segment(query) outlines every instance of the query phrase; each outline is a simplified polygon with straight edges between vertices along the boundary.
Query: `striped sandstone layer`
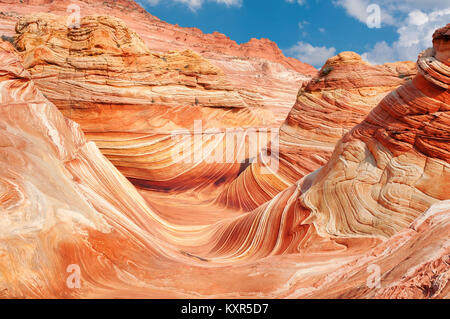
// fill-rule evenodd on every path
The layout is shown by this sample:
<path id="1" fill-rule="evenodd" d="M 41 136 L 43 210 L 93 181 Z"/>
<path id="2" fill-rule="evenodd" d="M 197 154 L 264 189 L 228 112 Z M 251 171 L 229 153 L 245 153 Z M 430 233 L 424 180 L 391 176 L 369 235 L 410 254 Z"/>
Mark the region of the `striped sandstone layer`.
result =
<path id="1" fill-rule="evenodd" d="M 353 52 L 343 52 L 338 55 L 329 59 L 322 68 L 318 76 L 299 91 L 297 101 L 280 130 L 279 146 L 272 145 L 272 152 L 266 151 L 260 155 L 258 162 L 249 167 L 218 197 L 217 202 L 224 206 L 238 207 L 246 211 L 252 210 L 271 199 L 279 193 L 294 184 L 304 176 L 316 170 L 327 163 L 330 158 L 334 148 L 339 139 L 353 127 L 361 122 L 378 103 L 389 93 L 404 83 L 416 74 L 416 64 L 411 62 L 400 62 L 381 65 L 371 65 L 363 61 L 359 55 Z M 273 166 L 273 162 L 279 162 L 278 167 Z"/>
<path id="2" fill-rule="evenodd" d="M 152 53 L 138 35 L 127 27 L 120 19 L 107 16 L 91 16 L 82 18 L 80 28 L 67 28 L 64 17 L 46 14 L 21 17 L 16 27 L 18 34 L 16 45 L 23 57 L 25 67 L 31 74 L 35 83 L 48 99 L 57 105 L 64 115 L 79 123 L 89 139 L 95 141 L 104 154 L 129 178 L 137 185 L 150 189 L 189 189 L 206 186 L 210 183 L 221 184 L 236 177 L 242 168 L 241 162 L 257 155 L 261 148 L 258 141 L 246 141 L 244 131 L 250 129 L 257 135 L 266 136 L 268 127 L 272 125 L 270 112 L 246 98 L 228 82 L 223 72 L 193 51 L 173 52 L 164 54 Z M 233 134 L 237 136 L 237 143 L 227 143 L 227 137 Z M 217 161 L 212 161 L 213 153 L 224 153 Z M 230 154 L 230 160 L 225 161 L 226 154 Z"/>
<path id="3" fill-rule="evenodd" d="M 294 103 L 297 92 L 299 87 L 318 72 L 315 68 L 293 58 L 285 57 L 276 44 L 266 39 L 255 39 L 240 45 L 226 36 L 217 32 L 206 34 L 196 28 L 184 28 L 164 22 L 147 12 L 138 4 L 131 0 L 107 0 L 103 1 L 89 0 L 0 0 L 0 35 L 15 36 L 15 26 L 21 16 L 44 12 L 65 16 L 67 20 L 72 12 L 73 6 L 79 6 L 81 17 L 93 15 L 108 15 L 122 19 L 132 30 L 136 31 L 152 52 L 182 51 L 189 49 L 194 51 L 206 58 L 213 64 L 223 70 L 233 86 L 242 91 L 242 96 L 251 101 L 257 100 L 260 106 L 269 109 L 278 126 L 283 121 Z"/>
<path id="4" fill-rule="evenodd" d="M 357 125 L 340 140 L 329 162 L 321 169 L 305 177 L 251 213 L 199 226 L 188 226 L 181 217 L 176 224 L 168 222 L 152 210 L 135 189 L 99 151 L 93 142 L 87 142 L 77 124 L 67 119 L 40 93 L 11 45 L 0 41 L 0 191 L 1 226 L 0 249 L 0 290 L 3 297 L 74 298 L 87 297 L 170 298 L 263 298 L 449 298 L 450 210 L 448 188 L 449 148 L 449 47 L 450 24 L 434 33 L 434 47 L 418 57 L 419 74 L 383 99 L 362 123 Z M 74 289 L 68 283 L 68 266 L 78 266 L 82 278 L 80 288 Z M 380 285 L 370 281 L 373 267 L 380 271 Z"/>

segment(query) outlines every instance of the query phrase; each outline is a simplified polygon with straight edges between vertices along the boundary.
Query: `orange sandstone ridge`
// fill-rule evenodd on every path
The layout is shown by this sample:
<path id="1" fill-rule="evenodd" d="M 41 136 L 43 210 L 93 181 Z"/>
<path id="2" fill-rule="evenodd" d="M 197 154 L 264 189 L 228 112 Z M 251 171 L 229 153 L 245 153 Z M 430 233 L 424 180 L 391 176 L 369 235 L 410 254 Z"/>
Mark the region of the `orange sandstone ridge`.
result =
<path id="1" fill-rule="evenodd" d="M 172 52 L 165 54 L 152 53 L 138 35 L 127 27 L 120 19 L 107 16 L 91 16 L 82 18 L 80 28 L 72 29 L 66 27 L 64 17 L 47 14 L 39 14 L 20 18 L 16 28 L 18 34 L 16 45 L 23 56 L 25 68 L 32 74 L 35 82 L 46 95 L 61 109 L 89 131 L 97 129 L 100 121 L 105 131 L 120 131 L 116 125 L 128 126 L 129 131 L 161 132 L 184 128 L 192 129 L 194 117 L 203 120 L 209 128 L 266 126 L 272 123 L 263 117 L 271 113 L 266 110 L 255 110 L 260 106 L 229 84 L 222 71 L 192 51 Z M 116 112 L 126 113 L 128 118 L 121 118 L 121 124 L 113 120 Z M 189 111 L 177 112 L 176 116 L 169 116 L 165 113 L 178 108 L 184 108 Z M 237 113 L 235 117 L 227 115 L 229 109 Z M 137 110 L 140 114 L 132 114 Z"/>
<path id="2" fill-rule="evenodd" d="M 69 291 L 62 278 L 69 264 L 79 263 L 86 279 L 98 278 L 86 287 L 89 292 L 98 284 L 104 287 L 113 287 L 111 279 L 122 271 L 115 272 L 111 256 L 119 263 L 125 263 L 141 254 L 149 258 L 166 245 L 151 237 L 149 232 L 151 211 L 131 184 L 101 154 L 93 142 L 87 142 L 78 125 L 64 117 L 53 104 L 48 101 L 30 79 L 30 74 L 23 68 L 20 57 L 10 44 L 2 41 L 0 45 L 0 168 L 1 254 L 0 296 L 10 298 L 81 297 L 78 291 Z"/>
<path id="3" fill-rule="evenodd" d="M 411 62 L 373 66 L 364 62 L 354 53 L 347 52 L 329 60 L 319 75 L 299 93 L 298 101 L 281 130 L 280 167 L 277 173 L 261 174 L 267 160 L 261 155 L 260 161 L 242 172 L 246 165 L 239 163 L 255 158 L 263 145 L 245 142 L 245 129 L 252 129 L 262 137 L 267 134 L 257 130 L 273 125 L 269 111 L 259 106 L 260 100 L 252 99 L 252 95 L 231 85 L 221 70 L 191 51 L 163 54 L 151 53 L 139 36 L 119 19 L 107 16 L 92 16 L 83 18 L 79 29 L 67 29 L 64 17 L 47 14 L 38 14 L 20 18 L 16 26 L 17 36 L 16 45 L 23 54 L 26 68 L 32 73 L 35 82 L 45 95 L 62 110 L 63 114 L 80 124 L 89 139 L 96 141 L 104 154 L 129 178 L 137 185 L 146 189 L 183 190 L 207 187 L 208 199 L 220 194 L 216 202 L 225 207 L 237 207 L 249 212 L 264 203 L 308 173 L 318 168 L 328 160 L 335 144 L 346 131 L 359 122 L 382 97 L 415 73 L 415 64 Z M 220 132 L 203 134 L 202 151 L 194 144 L 195 138 L 186 138 L 185 129 L 191 134 L 196 120 L 202 120 L 203 130 L 214 129 Z M 206 163 L 216 150 L 233 153 L 232 163 Z M 190 150 L 189 158 L 197 157 L 195 163 L 185 163 L 185 156 L 174 161 L 173 154 L 180 143 Z M 224 129 L 237 128 L 238 142 L 230 148 Z M 222 187 L 239 175 L 239 179 L 222 191 Z M 221 187 L 211 187 L 211 182 Z M 174 139 L 174 134 L 181 138 Z"/>
<path id="4" fill-rule="evenodd" d="M 222 71 L 192 51 L 174 52 L 163 54 L 151 53 L 139 36 L 131 30 L 119 19 L 107 16 L 85 16 L 80 23 L 80 28 L 70 29 L 66 27 L 64 17 L 47 14 L 38 14 L 20 18 L 15 29 L 19 33 L 15 44 L 23 56 L 25 68 L 31 73 L 35 83 L 48 99 L 57 105 L 64 115 L 77 122 L 90 140 L 95 141 L 105 155 L 129 178 L 136 184 L 144 188 L 173 190 L 201 187 L 217 181 L 221 184 L 237 176 L 241 168 L 240 162 L 249 157 L 255 157 L 259 150 L 259 145 L 247 145 L 255 142 L 244 142 L 243 130 L 266 128 L 273 125 L 270 111 L 259 106 L 244 90 L 237 90 L 228 81 Z M 233 148 L 233 157 L 231 163 L 208 163 L 205 159 L 212 151 L 225 149 L 226 139 L 225 130 L 235 129 L 239 141 Z M 196 121 L 201 121 L 202 137 L 201 145 L 195 144 Z M 177 149 L 187 150 L 183 156 L 175 157 Z M 186 157 L 192 158 L 192 162 L 186 161 Z"/>
<path id="5" fill-rule="evenodd" d="M 217 202 L 223 205 L 241 208 L 246 211 L 251 211 L 274 197 L 280 192 L 293 185 L 301 178 L 325 165 L 330 158 L 334 148 L 339 139 L 353 127 L 362 121 L 377 104 L 389 93 L 404 83 L 416 74 L 416 65 L 412 62 L 400 62 L 381 65 L 371 65 L 363 61 L 359 55 L 353 52 L 343 52 L 338 55 L 329 59 L 316 77 L 299 90 L 297 101 L 280 130 L 280 143 L 276 150 L 271 156 L 271 160 L 279 159 L 279 168 L 275 171 L 264 163 L 270 163 L 270 157 L 260 154 L 259 161 L 248 168 L 223 192 L 219 195 Z"/>
<path id="6" fill-rule="evenodd" d="M 85 0 L 66 1 L 46 0 L 2 0 L 0 2 L 6 10 L 2 10 L 6 20 L 14 21 L 14 19 L 9 19 L 20 15 L 44 12 L 65 15 L 70 4 L 78 5 L 81 9 L 82 16 L 96 14 L 107 14 L 121 18 L 142 36 L 146 40 L 157 35 L 147 33 L 158 31 L 160 37 L 151 40 L 157 40 L 160 51 L 179 50 L 190 48 L 201 53 L 206 53 L 212 51 L 216 53 L 224 53 L 230 56 L 260 58 L 283 65 L 300 73 L 310 75 L 314 75 L 318 72 L 314 67 L 290 57 L 285 57 L 276 44 L 268 39 L 257 39 L 253 38 L 247 43 L 240 45 L 225 35 L 218 32 L 206 34 L 197 28 L 183 28 L 176 25 L 171 25 L 150 14 L 137 3 L 130 0 L 107 0 L 103 1 Z M 12 29 L 3 26 L 5 35 L 13 35 Z M 140 18 L 155 25 L 144 28 L 144 22 L 134 18 Z M 156 50 L 156 43 L 149 47 Z M 142 33 L 138 31 L 147 31 Z"/>
<path id="7" fill-rule="evenodd" d="M 317 173 L 309 175 L 252 213 L 200 226 L 188 226 L 181 217 L 176 223 L 169 222 L 153 211 L 130 183 L 101 154 L 93 142 L 87 142 L 77 124 L 67 119 L 39 91 L 22 65 L 20 57 L 9 43 L 0 42 L 0 167 L 1 249 L 5 258 L 0 259 L 2 297 L 73 298 L 93 297 L 238 298 L 448 298 L 450 209 L 446 187 L 448 166 L 448 97 L 449 70 L 438 57 L 446 54 L 437 49 L 447 43 L 437 38 L 434 51 L 428 51 L 419 58 L 419 75 L 386 97 L 363 122 L 350 131 L 339 143 L 329 163 Z M 71 289 L 67 284 L 67 268 L 70 264 L 80 267 L 82 282 L 80 289 Z M 378 266 L 381 274 L 380 289 L 368 285 L 368 268 Z M 385 194 L 377 204 L 365 209 L 355 201 L 370 203 L 378 188 Z M 396 133 L 406 120 L 411 126 L 415 139 Z M 342 211 L 339 206 L 346 203 L 362 209 Z M 382 199 L 394 196 L 390 205 L 385 205 Z M 422 121 L 433 113 L 433 121 Z M 349 171 L 355 166 L 368 169 Z M 341 192 L 352 196 L 335 196 Z M 375 129 L 379 134 L 368 135 Z M 380 174 L 386 178 L 375 179 Z"/>
<path id="8" fill-rule="evenodd" d="M 0 0 L 0 33 L 9 36 L 14 36 L 14 28 L 20 16 L 43 12 L 51 13 L 68 17 L 67 9 L 69 5 L 76 5 L 80 7 L 81 17 L 92 15 L 106 15 L 118 17 L 124 21 L 129 27 L 140 35 L 150 50 L 157 52 L 180 51 L 191 49 L 209 60 L 215 65 L 223 70 L 233 86 L 246 92 L 250 99 L 259 100 L 259 104 L 270 110 L 278 123 L 283 121 L 293 104 L 299 87 L 317 73 L 316 68 L 292 58 L 285 57 L 276 44 L 266 39 L 253 39 L 245 44 L 239 45 L 224 35 L 219 33 L 205 34 L 197 28 L 184 28 L 164 22 L 146 12 L 143 8 L 133 1 L 129 0 L 114 1 L 76 0 L 72 1 L 32 0 L 27 1 L 11 0 Z"/>
<path id="9" fill-rule="evenodd" d="M 0 193 L 1 225 L 0 291 L 2 297 L 73 298 L 105 297 L 154 298 L 408 298 L 448 298 L 450 294 L 449 275 L 450 233 L 449 175 L 449 86 L 450 82 L 449 55 L 450 24 L 434 33 L 434 48 L 423 53 L 418 60 L 419 74 L 385 97 L 362 122 L 349 131 L 339 142 L 327 164 L 280 193 L 275 198 L 247 214 L 225 218 L 213 223 L 204 220 L 202 225 L 190 225 L 182 215 L 172 223 L 153 210 L 132 185 L 99 151 L 95 144 L 87 141 L 76 123 L 66 118 L 40 92 L 23 66 L 19 55 L 9 43 L 0 41 Z M 82 282 L 79 289 L 71 289 L 67 282 L 67 266 L 80 267 Z M 379 267 L 381 277 L 380 288 L 368 285 L 368 270 L 373 266 Z"/>

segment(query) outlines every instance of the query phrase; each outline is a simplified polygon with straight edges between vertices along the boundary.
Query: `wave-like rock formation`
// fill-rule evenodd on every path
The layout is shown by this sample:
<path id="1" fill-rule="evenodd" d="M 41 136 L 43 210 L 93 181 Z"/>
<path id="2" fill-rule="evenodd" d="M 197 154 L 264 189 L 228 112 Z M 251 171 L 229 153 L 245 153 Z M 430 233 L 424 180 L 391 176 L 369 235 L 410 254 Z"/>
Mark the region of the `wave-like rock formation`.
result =
<path id="1" fill-rule="evenodd" d="M 271 112 L 245 97 L 228 82 L 222 71 L 192 51 L 174 52 L 163 54 L 151 53 L 139 36 L 128 28 L 120 19 L 107 16 L 91 16 L 81 19 L 79 28 L 67 28 L 64 17 L 46 14 L 21 17 L 16 27 L 18 34 L 15 44 L 23 56 L 25 68 L 32 74 L 35 83 L 48 99 L 58 106 L 62 113 L 79 124 L 89 139 L 95 141 L 102 151 L 122 172 L 139 186 L 158 189 L 191 188 L 204 185 L 210 182 L 221 184 L 236 177 L 241 169 L 241 163 L 248 158 L 256 157 L 260 149 L 258 142 L 245 140 L 245 130 L 252 129 L 256 135 L 264 136 L 271 125 Z M 231 136 L 237 136 L 237 143 L 230 143 Z M 223 157 L 213 162 L 214 155 Z"/>
<path id="2" fill-rule="evenodd" d="M 363 122 L 351 130 L 337 145 L 329 162 L 317 175 L 309 190 L 303 196 L 303 202 L 311 211 L 313 220 L 319 230 L 337 235 L 354 236 L 368 235 L 390 236 L 407 226 L 421 213 L 438 201 L 450 199 L 450 194 L 447 189 L 450 182 L 450 126 L 449 104 L 450 98 L 449 85 L 450 65 L 448 40 L 449 34 L 449 26 L 441 30 L 437 31 L 433 38 L 434 48 L 425 51 L 418 59 L 419 73 L 413 79 L 385 97 Z"/>
<path id="3" fill-rule="evenodd" d="M 250 213 L 196 226 L 186 224 L 182 216 L 175 223 L 169 222 L 153 211 L 133 186 L 100 152 L 93 142 L 88 142 L 76 123 L 64 117 L 34 84 L 11 45 L 0 40 L 0 253 L 0 293 L 2 297 L 56 297 L 63 298 L 92 297 L 287 298 L 449 298 L 450 210 L 448 189 L 449 176 L 449 140 L 450 24 L 434 34 L 434 48 L 423 53 L 418 60 L 419 74 L 384 98 L 362 123 L 357 125 L 340 140 L 327 164 L 322 168 L 306 176 L 271 200 Z M 75 268 L 80 275 L 79 287 L 72 274 Z"/>
<path id="4" fill-rule="evenodd" d="M 20 57 L 9 43 L 0 42 L 0 205 L 0 297 L 63 297 L 76 296 L 77 292 L 69 294 L 65 281 L 67 276 L 66 268 L 71 264 L 76 264 L 81 268 L 89 287 L 106 287 L 111 277 L 120 276 L 122 266 L 140 254 L 149 258 L 157 255 L 162 257 L 161 250 L 171 254 L 167 245 L 150 236 L 150 229 L 152 212 L 131 184 L 103 156 L 92 142 L 87 142 L 79 126 L 62 115 L 54 105 L 49 102 L 30 80 L 31 75 L 23 68 Z"/>
<path id="5" fill-rule="evenodd" d="M 353 52 L 343 52 L 338 55 L 329 59 L 315 78 L 299 90 L 297 101 L 280 130 L 279 145 L 272 145 L 272 149 L 261 154 L 258 161 L 249 167 L 218 197 L 217 202 L 223 205 L 241 208 L 245 211 L 251 211 L 271 199 L 280 192 L 294 184 L 301 178 L 325 165 L 330 158 L 336 144 L 343 135 L 356 125 L 360 123 L 379 102 L 389 93 L 413 77 L 416 73 L 416 65 L 412 62 L 400 62 L 381 65 L 371 65 L 363 61 L 359 55 Z M 271 167 L 275 161 L 280 163 L 275 170 Z"/>
<path id="6" fill-rule="evenodd" d="M 103 1 L 85 0 L 62 1 L 58 0 L 0 0 L 0 35 L 15 36 L 14 27 L 21 16 L 44 12 L 65 16 L 67 21 L 77 5 L 82 17 L 92 15 L 108 15 L 120 18 L 140 35 L 150 49 L 157 52 L 180 51 L 190 49 L 202 55 L 224 71 L 233 86 L 242 91 L 242 95 L 252 101 L 257 100 L 260 105 L 270 110 L 278 124 L 283 121 L 293 104 L 299 87 L 317 73 L 316 68 L 292 58 L 285 57 L 275 43 L 266 39 L 255 39 L 240 45 L 226 36 L 217 32 L 210 34 L 205 34 L 197 28 L 184 28 L 166 23 L 151 15 L 135 2 L 130 0 L 107 0 Z"/>
<path id="7" fill-rule="evenodd" d="M 138 35 L 127 27 L 121 20 L 108 16 L 91 16 L 83 18 L 80 22 L 80 28 L 67 28 L 64 17 L 47 14 L 38 14 L 21 18 L 16 27 L 18 35 L 16 42 L 17 49 L 23 53 L 24 65 L 33 76 L 35 83 L 46 96 L 57 104 L 59 108 L 89 130 L 101 123 L 107 131 L 118 132 L 117 128 L 107 127 L 120 118 L 123 126 L 133 126 L 130 131 L 142 129 L 163 131 L 193 127 L 193 118 L 204 121 L 210 128 L 237 127 L 246 128 L 264 124 L 264 111 L 255 112 L 252 107 L 258 104 L 247 104 L 237 91 L 228 83 L 222 71 L 192 51 L 173 52 L 166 54 L 152 54 Z M 117 116 L 117 112 L 128 115 L 127 117 Z M 237 113 L 236 117 L 230 117 L 231 112 Z M 172 109 L 176 110 L 175 114 L 171 114 Z M 106 119 L 104 113 L 108 113 Z"/>
<path id="8" fill-rule="evenodd" d="M 252 212 L 214 225 L 205 241 L 213 247 L 205 257 L 218 262 L 259 259 L 268 256 L 290 254 L 307 254 L 327 251 L 331 255 L 340 251 L 350 255 L 353 249 L 367 250 L 359 258 L 325 279 L 321 288 L 299 290 L 299 295 L 321 296 L 330 295 L 336 297 L 369 295 L 373 297 L 394 297 L 433 296 L 438 292 L 448 294 L 449 252 L 449 194 L 450 143 L 449 118 L 450 48 L 449 44 L 450 24 L 435 32 L 433 39 L 434 47 L 421 54 L 418 59 L 419 73 L 413 78 L 385 97 L 369 114 L 362 123 L 358 124 L 339 141 L 326 165 L 303 178 L 295 184 Z M 430 244 L 433 248 L 425 249 L 429 260 L 409 269 L 408 274 L 390 264 L 391 271 L 404 273 L 390 286 L 376 292 L 363 292 L 356 288 L 349 288 L 347 281 L 350 277 L 360 281 L 362 268 L 370 266 L 370 260 L 380 267 L 389 263 L 385 253 L 402 259 L 414 244 L 424 248 L 427 235 L 420 239 L 416 236 L 420 229 L 435 237 Z M 409 286 L 422 281 L 422 286 Z M 440 272 L 439 277 L 431 275 Z"/>

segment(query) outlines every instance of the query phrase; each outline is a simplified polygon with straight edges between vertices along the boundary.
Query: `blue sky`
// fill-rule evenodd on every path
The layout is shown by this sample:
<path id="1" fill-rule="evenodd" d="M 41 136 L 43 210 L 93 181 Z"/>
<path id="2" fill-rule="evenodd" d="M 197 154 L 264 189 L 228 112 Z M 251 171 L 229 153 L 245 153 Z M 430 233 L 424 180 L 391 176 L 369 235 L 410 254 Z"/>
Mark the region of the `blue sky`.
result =
<path id="1" fill-rule="evenodd" d="M 431 45 L 431 35 L 433 30 L 450 22 L 450 0 L 331 0 L 138 0 L 150 13 L 165 21 L 185 27 L 196 27 L 207 33 L 217 31 L 225 34 L 239 43 L 246 42 L 252 38 L 268 38 L 276 42 L 286 55 L 295 57 L 314 66 L 319 67 L 330 57 L 342 51 L 354 51 L 362 55 L 364 59 L 372 63 L 382 63 L 403 60 L 415 60 L 419 52 Z"/>

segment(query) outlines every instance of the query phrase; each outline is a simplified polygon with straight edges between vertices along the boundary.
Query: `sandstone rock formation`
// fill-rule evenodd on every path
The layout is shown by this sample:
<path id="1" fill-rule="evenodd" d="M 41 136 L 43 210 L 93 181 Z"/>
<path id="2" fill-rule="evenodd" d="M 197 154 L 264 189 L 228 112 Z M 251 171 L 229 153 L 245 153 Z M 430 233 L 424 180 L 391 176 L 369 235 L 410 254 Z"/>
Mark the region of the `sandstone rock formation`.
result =
<path id="1" fill-rule="evenodd" d="M 148 13 L 132 0 L 109 0 L 103 1 L 85 0 L 62 1 L 58 0 L 0 0 L 0 33 L 9 36 L 15 36 L 14 27 L 21 16 L 44 12 L 65 16 L 67 21 L 73 11 L 70 6 L 78 6 L 82 17 L 93 15 L 107 15 L 121 18 L 130 28 L 138 33 L 152 52 L 184 51 L 190 49 L 202 55 L 224 71 L 233 86 L 239 89 L 250 100 L 257 100 L 260 105 L 270 110 L 274 115 L 278 124 L 282 122 L 294 103 L 297 91 L 301 84 L 309 80 L 311 76 L 316 74 L 317 70 L 311 66 L 292 58 L 286 58 L 274 42 L 264 39 L 253 39 L 248 43 L 240 45 L 224 35 L 217 32 L 210 34 L 205 34 L 197 28 L 184 28 L 164 22 Z"/>
<path id="2" fill-rule="evenodd" d="M 56 107 L 48 101 L 30 80 L 31 76 L 23 67 L 19 56 L 10 44 L 2 41 L 0 47 L 0 224 L 0 296 L 11 298 L 75 297 L 79 294 L 76 289 L 71 291 L 65 283 L 68 265 L 75 264 L 81 268 L 88 286 L 87 292 L 97 285 L 106 287 L 111 284 L 110 279 L 120 274 L 113 269 L 141 254 L 149 258 L 166 245 L 148 235 L 152 213 L 135 189 L 101 154 L 93 142 L 87 142 L 77 124 L 63 117 Z"/>
<path id="3" fill-rule="evenodd" d="M 371 65 L 363 61 L 360 56 L 352 52 L 343 52 L 338 55 L 329 59 L 315 78 L 298 92 L 297 101 L 280 130 L 279 143 L 274 150 L 261 154 L 259 161 L 248 168 L 218 197 L 217 202 L 223 205 L 241 208 L 246 211 L 251 211 L 272 198 L 281 191 L 296 183 L 299 179 L 323 166 L 330 158 L 336 143 L 341 137 L 353 127 L 362 121 L 368 114 L 387 94 L 407 81 L 416 73 L 416 63 L 408 62 L 389 63 L 384 65 Z M 269 166 L 275 161 L 279 161 L 279 167 L 275 170 Z M 273 154 L 268 157 L 266 153 Z"/>
<path id="4" fill-rule="evenodd" d="M 82 18 L 80 28 L 67 28 L 64 17 L 46 14 L 38 14 L 21 18 L 16 27 L 18 34 L 16 45 L 23 56 L 25 68 L 31 73 L 36 84 L 49 100 L 56 104 L 63 114 L 79 124 L 89 139 L 95 141 L 105 155 L 128 177 L 141 187 L 153 189 L 193 188 L 218 181 L 219 184 L 236 177 L 241 168 L 240 162 L 257 155 L 260 147 L 244 140 L 243 130 L 254 129 L 256 135 L 258 129 L 272 126 L 270 111 L 261 108 L 247 96 L 243 99 L 242 92 L 235 89 L 228 83 L 222 71 L 192 51 L 174 52 L 163 54 L 152 54 L 139 36 L 131 30 L 119 19 L 107 16 L 91 16 Z M 238 141 L 230 147 L 226 145 L 227 133 L 233 130 L 238 137 Z M 218 164 L 208 162 L 211 153 L 220 151 L 224 154 Z M 225 162 L 225 152 L 232 152 L 232 161 Z M 195 125 L 196 121 L 200 122 L 201 132 Z"/>
<path id="5" fill-rule="evenodd" d="M 419 56 L 418 62 L 419 72 L 413 79 L 385 97 L 363 122 L 352 129 L 337 145 L 329 162 L 318 173 L 311 186 L 302 197 L 303 204 L 311 210 L 312 219 L 319 231 L 335 235 L 352 236 L 374 235 L 384 237 L 391 236 L 408 225 L 419 215 L 436 202 L 449 199 L 450 167 L 449 94 L 449 56 L 448 37 L 450 24 L 435 33 L 433 39 L 434 48 L 428 50 Z"/>
<path id="6" fill-rule="evenodd" d="M 202 238 L 211 245 L 210 252 L 202 257 L 215 262 L 233 262 L 258 259 L 269 256 L 289 254 L 299 254 L 307 260 L 313 255 L 326 253 L 333 262 L 339 263 L 340 257 L 359 255 L 347 264 L 340 264 L 340 269 L 323 277 L 313 285 L 290 291 L 288 297 L 348 297 L 441 298 L 450 294 L 448 276 L 450 271 L 449 256 L 450 249 L 449 232 L 449 170 L 450 166 L 449 139 L 449 89 L 450 73 L 449 44 L 450 24 L 435 32 L 433 39 L 434 48 L 424 52 L 418 58 L 419 72 L 415 77 L 385 97 L 370 113 L 364 121 L 356 126 L 339 141 L 329 161 L 325 166 L 306 176 L 265 204 L 248 214 L 218 223 Z M 373 265 L 384 273 L 384 286 L 374 290 L 366 285 L 367 271 Z M 312 278 L 299 270 L 297 277 L 305 276 L 303 284 Z M 424 254 L 417 254 L 420 249 Z"/>
<path id="7" fill-rule="evenodd" d="M 214 223 L 191 225 L 181 216 L 176 223 L 168 221 L 152 209 L 131 184 L 100 152 L 93 142 L 88 142 L 76 123 L 64 117 L 33 83 L 31 75 L 22 66 L 21 58 L 10 44 L 0 41 L 0 258 L 0 293 L 2 297 L 75 298 L 101 297 L 156 298 L 240 298 L 449 298 L 450 210 L 448 187 L 449 157 L 449 101 L 450 65 L 450 24 L 434 33 L 434 48 L 423 53 L 418 60 L 419 74 L 384 98 L 363 121 L 351 130 L 340 140 L 327 164 L 280 193 L 275 198 L 247 214 L 224 218 Z M 72 289 L 68 271 L 78 266 L 82 278 L 79 289 Z M 373 265 L 380 270 L 381 280 L 378 286 L 367 282 Z"/>

